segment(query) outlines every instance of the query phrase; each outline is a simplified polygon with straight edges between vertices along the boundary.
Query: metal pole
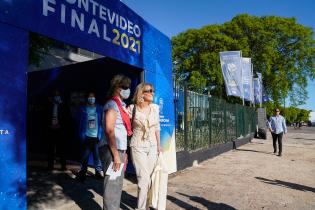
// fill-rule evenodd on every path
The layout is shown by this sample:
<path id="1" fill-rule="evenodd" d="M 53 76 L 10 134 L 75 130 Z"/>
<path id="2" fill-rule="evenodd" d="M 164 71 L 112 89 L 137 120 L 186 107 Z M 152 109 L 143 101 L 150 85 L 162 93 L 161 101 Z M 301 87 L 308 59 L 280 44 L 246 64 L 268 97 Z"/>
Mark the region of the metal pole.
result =
<path id="1" fill-rule="evenodd" d="M 208 117 L 209 121 L 209 145 L 211 148 L 212 140 L 212 104 L 211 97 L 208 97 L 209 109 L 209 119 Z"/>
<path id="2" fill-rule="evenodd" d="M 263 91 L 262 93 L 263 89 L 262 77 L 261 75 L 261 79 L 262 80 L 258 79 L 260 84 L 260 108 L 262 108 L 262 99 Z"/>
<path id="3" fill-rule="evenodd" d="M 250 91 L 250 100 L 253 107 L 255 106 L 253 102 L 254 93 L 253 78 L 253 64 L 251 61 L 251 76 Z"/>
<path id="4" fill-rule="evenodd" d="M 242 55 L 242 51 L 240 51 L 240 57 L 241 61 L 240 59 L 241 65 L 241 87 L 242 99 L 243 107 L 245 104 L 244 98 L 244 94 L 243 79 L 243 66 Z"/>
<path id="5" fill-rule="evenodd" d="M 187 87 L 187 83 L 185 80 L 184 87 L 184 145 L 185 143 L 184 148 L 187 152 L 188 148 L 188 115 L 187 117 L 188 113 L 188 107 L 187 100 L 188 96 Z"/>
<path id="6" fill-rule="evenodd" d="M 222 101 L 224 102 L 224 139 L 225 137 L 224 141 L 227 142 L 227 102 L 226 101 Z"/>

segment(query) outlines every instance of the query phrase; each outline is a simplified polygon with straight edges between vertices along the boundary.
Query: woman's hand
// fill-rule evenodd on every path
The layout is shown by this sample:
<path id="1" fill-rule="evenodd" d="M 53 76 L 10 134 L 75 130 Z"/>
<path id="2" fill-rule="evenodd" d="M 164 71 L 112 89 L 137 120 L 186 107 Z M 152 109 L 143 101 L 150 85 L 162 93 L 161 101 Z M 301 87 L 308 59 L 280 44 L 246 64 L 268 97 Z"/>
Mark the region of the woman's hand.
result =
<path id="1" fill-rule="evenodd" d="M 158 155 L 159 154 L 163 152 L 163 151 L 162 147 L 158 145 L 157 148 Z"/>
<path id="2" fill-rule="evenodd" d="M 113 169 L 115 171 L 119 170 L 121 163 L 120 157 L 118 156 L 116 156 L 115 158 L 114 156 Z"/>

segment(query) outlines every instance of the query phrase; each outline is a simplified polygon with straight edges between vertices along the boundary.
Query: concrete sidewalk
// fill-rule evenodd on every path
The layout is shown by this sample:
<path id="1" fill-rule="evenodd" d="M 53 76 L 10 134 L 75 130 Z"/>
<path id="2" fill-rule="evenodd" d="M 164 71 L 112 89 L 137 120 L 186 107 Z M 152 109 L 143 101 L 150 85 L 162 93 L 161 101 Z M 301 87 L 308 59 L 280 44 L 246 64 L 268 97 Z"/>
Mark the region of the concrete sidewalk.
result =
<path id="1" fill-rule="evenodd" d="M 299 130 L 289 129 L 289 133 L 284 140 L 283 156 L 279 157 L 273 154 L 272 142 L 270 136 L 265 140 L 254 139 L 253 141 L 233 151 L 228 152 L 209 160 L 205 161 L 194 167 L 189 168 L 171 175 L 169 179 L 167 209 L 261 209 L 315 209 L 315 128 L 303 128 Z M 74 175 L 70 172 L 60 172 L 56 171 L 52 174 L 34 172 L 30 177 L 28 189 L 29 209 L 42 209 L 75 210 L 79 209 L 90 210 L 100 210 L 102 205 L 102 182 L 93 178 L 88 178 L 85 184 L 78 183 L 74 179 Z M 121 209 L 135 209 L 137 188 L 134 180 L 125 178 Z"/>

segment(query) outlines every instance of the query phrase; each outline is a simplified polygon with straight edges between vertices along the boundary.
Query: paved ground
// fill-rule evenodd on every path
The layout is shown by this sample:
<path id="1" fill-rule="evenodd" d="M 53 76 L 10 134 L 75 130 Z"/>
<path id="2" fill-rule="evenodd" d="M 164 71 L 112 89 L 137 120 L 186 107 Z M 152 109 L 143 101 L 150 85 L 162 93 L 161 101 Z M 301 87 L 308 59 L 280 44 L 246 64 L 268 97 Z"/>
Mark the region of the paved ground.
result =
<path id="1" fill-rule="evenodd" d="M 283 157 L 274 156 L 270 135 L 267 140 L 254 139 L 251 143 L 245 145 L 233 151 L 228 152 L 209 160 L 203 162 L 199 165 L 176 173 L 169 177 L 167 209 L 243 209 L 315 209 L 315 128 L 308 128 L 304 127 L 300 130 L 289 129 L 289 133 L 284 140 Z M 100 210 L 102 205 L 102 182 L 93 178 L 88 178 L 85 184 L 78 183 L 73 179 L 74 175 L 70 171 L 64 172 L 54 171 L 52 175 L 36 170 L 29 173 L 28 200 L 28 209 L 87 210 Z M 136 202 L 136 186 L 133 179 L 125 179 L 121 209 L 134 209 Z"/>

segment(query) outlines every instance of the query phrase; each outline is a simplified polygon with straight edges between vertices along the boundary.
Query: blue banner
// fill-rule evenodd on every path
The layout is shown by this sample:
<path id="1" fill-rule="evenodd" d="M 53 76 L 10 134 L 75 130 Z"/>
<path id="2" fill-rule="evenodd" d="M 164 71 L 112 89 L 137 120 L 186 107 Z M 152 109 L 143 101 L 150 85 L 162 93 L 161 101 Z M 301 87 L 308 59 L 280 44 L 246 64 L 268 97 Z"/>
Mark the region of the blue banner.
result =
<path id="1" fill-rule="evenodd" d="M 251 101 L 252 95 L 252 69 L 251 58 L 244 58 L 243 56 L 242 61 L 242 77 L 243 87 L 244 99 L 248 101 Z"/>
<path id="2" fill-rule="evenodd" d="M 72 45 L 106 56 L 110 57 L 141 68 L 143 67 L 143 54 L 142 50 L 143 40 L 143 30 L 144 20 L 126 6 L 119 1 L 99 0 L 88 1 L 78 0 L 6 0 L 0 2 L 0 22 L 8 23 L 30 31 L 35 32 L 66 43 Z"/>
<path id="3" fill-rule="evenodd" d="M 226 89 L 227 95 L 230 95 L 243 98 L 242 76 L 242 71 L 241 52 L 239 51 L 227 51 L 225 52 L 220 52 L 220 58 L 222 73 L 224 78 Z"/>
<path id="4" fill-rule="evenodd" d="M 259 80 L 261 84 L 262 82 L 262 74 L 258 72 L 256 73 Z"/>
<path id="5" fill-rule="evenodd" d="M 260 104 L 262 101 L 261 84 L 259 78 L 254 78 L 254 100 L 255 104 Z"/>
<path id="6" fill-rule="evenodd" d="M 256 86 L 254 93 L 255 91 L 255 103 L 257 104 L 264 103 L 270 101 L 270 100 L 264 88 L 262 78 L 262 74 L 260 73 L 256 73 L 258 77 L 257 79 L 256 77 L 257 82 L 256 80 Z"/>
<path id="7" fill-rule="evenodd" d="M 262 102 L 264 103 L 270 101 L 270 100 L 267 94 L 263 85 L 262 86 Z"/>

